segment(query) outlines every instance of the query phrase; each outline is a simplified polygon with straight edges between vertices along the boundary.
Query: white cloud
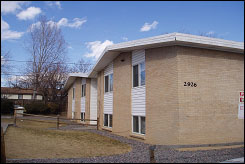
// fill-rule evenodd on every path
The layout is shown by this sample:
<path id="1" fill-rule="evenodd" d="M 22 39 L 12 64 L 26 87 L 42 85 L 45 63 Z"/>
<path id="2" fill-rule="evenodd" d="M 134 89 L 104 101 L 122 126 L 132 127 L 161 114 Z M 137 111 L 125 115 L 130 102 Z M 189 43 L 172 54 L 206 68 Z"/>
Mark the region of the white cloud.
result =
<path id="1" fill-rule="evenodd" d="M 51 20 L 46 23 L 51 26 L 52 28 L 52 26 L 57 25 L 58 28 L 62 27 L 61 26 L 73 28 L 81 28 L 79 27 L 83 25 L 81 24 L 83 24 L 88 20 L 86 20 L 83 18 L 79 19 L 81 18 L 75 18 L 73 19 L 73 23 L 67 23 L 69 22 L 67 18 L 64 18 L 60 19 L 60 21 L 56 22 L 55 22 Z M 30 26 L 27 31 L 30 32 L 30 30 L 33 30 L 31 29 L 40 27 L 40 22 L 37 22 L 31 25 Z"/>
<path id="2" fill-rule="evenodd" d="M 10 13 L 14 13 L 18 10 L 21 9 L 21 5 L 26 4 L 24 3 L 28 3 L 24 1 L 1 1 L 1 12 L 5 14 Z"/>
<path id="3" fill-rule="evenodd" d="M 21 11 L 19 14 L 15 15 L 19 18 L 18 19 L 22 20 L 26 20 L 35 18 L 36 16 L 42 12 L 40 8 L 34 7 L 30 7 L 26 9 L 27 10 Z"/>
<path id="4" fill-rule="evenodd" d="M 8 23 L 3 20 L 1 16 L 1 40 L 6 40 L 15 39 L 19 39 L 24 33 L 25 32 L 21 32 L 13 31 L 9 30 L 10 27 Z"/>
<path id="5" fill-rule="evenodd" d="M 158 23 L 157 21 L 154 21 L 152 24 L 146 23 L 141 27 L 140 31 L 143 32 L 148 31 L 152 29 L 155 29 L 157 27 Z"/>
<path id="6" fill-rule="evenodd" d="M 61 6 L 61 5 L 60 1 L 48 1 L 44 2 L 49 6 L 52 7 L 56 6 L 57 7 L 60 9 L 62 9 Z"/>
<path id="7" fill-rule="evenodd" d="M 125 41 L 128 41 L 128 38 L 127 37 L 123 37 L 121 38 Z"/>
<path id="8" fill-rule="evenodd" d="M 212 35 L 216 33 L 214 31 L 210 31 L 205 34 L 207 35 Z"/>
<path id="9" fill-rule="evenodd" d="M 80 26 L 82 26 L 86 21 L 87 23 L 87 20 L 83 18 L 75 18 L 72 20 L 74 21 L 69 23 L 68 19 L 67 18 L 63 18 L 59 21 L 58 22 L 57 24 L 60 28 L 60 26 L 64 26 L 74 28 L 80 28 Z"/>
<path id="10" fill-rule="evenodd" d="M 101 41 L 97 41 L 91 42 L 86 43 L 88 50 L 89 48 L 90 53 L 85 54 L 85 57 L 91 58 L 95 58 L 97 60 L 100 56 L 106 47 L 113 44 L 113 41 L 106 40 L 105 42 L 104 40 L 103 44 Z"/>

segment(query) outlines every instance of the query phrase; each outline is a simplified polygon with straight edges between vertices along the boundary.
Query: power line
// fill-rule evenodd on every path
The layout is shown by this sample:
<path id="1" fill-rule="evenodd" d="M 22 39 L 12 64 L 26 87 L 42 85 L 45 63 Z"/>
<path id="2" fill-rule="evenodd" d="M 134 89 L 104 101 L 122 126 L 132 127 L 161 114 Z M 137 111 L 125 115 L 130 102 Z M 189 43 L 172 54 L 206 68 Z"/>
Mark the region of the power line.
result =
<path id="1" fill-rule="evenodd" d="M 80 63 L 75 63 L 61 62 L 52 63 L 50 62 L 35 62 L 36 63 L 44 63 L 57 64 L 68 64 L 81 65 L 92 65 L 94 64 L 86 63 L 82 63 L 78 64 Z M 15 60 L 5 59 L 2 61 L 7 61 L 20 62 L 28 62 L 35 63 L 33 62 L 35 61 L 25 61 Z"/>

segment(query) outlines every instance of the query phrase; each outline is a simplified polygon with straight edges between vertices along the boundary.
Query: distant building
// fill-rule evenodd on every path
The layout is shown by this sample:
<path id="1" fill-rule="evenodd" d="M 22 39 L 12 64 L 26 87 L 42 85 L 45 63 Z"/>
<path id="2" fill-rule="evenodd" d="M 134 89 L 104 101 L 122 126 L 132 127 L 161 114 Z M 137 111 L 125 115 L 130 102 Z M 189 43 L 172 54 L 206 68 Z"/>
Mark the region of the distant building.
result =
<path id="1" fill-rule="evenodd" d="M 14 101 L 15 105 L 22 105 L 22 106 L 27 102 L 31 100 L 35 100 L 42 101 L 43 99 L 43 97 L 40 92 L 39 94 L 37 91 L 35 98 L 33 96 L 33 89 L 27 89 L 15 88 L 5 87 L 1 87 L 1 98 L 6 98 Z"/>

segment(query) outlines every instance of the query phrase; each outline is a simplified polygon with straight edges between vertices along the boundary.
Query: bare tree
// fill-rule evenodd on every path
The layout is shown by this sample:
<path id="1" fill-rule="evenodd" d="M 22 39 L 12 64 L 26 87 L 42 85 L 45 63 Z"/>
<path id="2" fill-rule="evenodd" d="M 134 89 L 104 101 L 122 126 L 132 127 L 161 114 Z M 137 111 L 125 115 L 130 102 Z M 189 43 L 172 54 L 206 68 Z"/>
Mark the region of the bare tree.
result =
<path id="1" fill-rule="evenodd" d="M 38 19 L 38 23 L 34 25 L 30 26 L 29 33 L 29 37 L 26 43 L 26 47 L 30 55 L 30 62 L 27 63 L 26 72 L 27 78 L 21 82 L 25 86 L 30 86 L 34 88 L 34 98 L 35 96 L 35 92 L 38 90 L 43 94 L 45 102 L 47 102 L 50 94 L 55 94 L 51 92 L 61 87 L 59 83 L 63 81 L 66 76 L 66 72 L 67 67 L 65 64 L 66 59 L 67 45 L 61 32 L 61 29 L 55 23 L 51 23 L 43 16 Z"/>
<path id="2" fill-rule="evenodd" d="M 12 81 L 11 72 L 13 69 L 13 65 L 9 64 L 11 63 L 11 56 L 10 51 L 6 51 L 2 49 L 1 50 L 1 82 L 5 81 L 7 83 L 4 83 L 10 85 L 10 84 Z"/>
<path id="3" fill-rule="evenodd" d="M 8 74 L 10 72 L 11 68 L 10 61 L 9 62 L 10 58 L 11 60 L 10 51 L 6 51 L 2 49 L 1 50 L 1 74 Z"/>
<path id="4" fill-rule="evenodd" d="M 80 59 L 77 63 L 73 63 L 75 64 L 71 67 L 69 72 L 79 72 L 86 73 L 90 71 L 92 67 L 92 64 L 88 61 L 86 62 L 82 59 Z"/>

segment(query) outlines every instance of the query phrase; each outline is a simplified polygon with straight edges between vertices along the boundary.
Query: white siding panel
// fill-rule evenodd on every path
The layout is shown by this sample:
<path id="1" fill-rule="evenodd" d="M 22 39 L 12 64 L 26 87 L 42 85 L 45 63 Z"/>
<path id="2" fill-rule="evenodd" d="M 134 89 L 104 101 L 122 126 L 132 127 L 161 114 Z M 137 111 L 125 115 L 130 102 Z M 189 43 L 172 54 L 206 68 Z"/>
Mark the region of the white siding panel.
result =
<path id="1" fill-rule="evenodd" d="M 104 96 L 104 113 L 107 114 L 113 114 L 113 92 L 109 92 L 111 93 L 105 93 Z"/>
<path id="2" fill-rule="evenodd" d="M 37 100 L 42 100 L 42 95 L 37 95 Z"/>
<path id="3" fill-rule="evenodd" d="M 113 62 L 112 62 L 107 66 L 105 67 L 104 72 L 104 76 L 108 75 L 112 73 L 113 73 Z"/>
<path id="4" fill-rule="evenodd" d="M 132 104 L 132 115 L 143 116 L 145 116 L 145 86 L 140 86 L 132 88 L 131 92 Z M 137 50 L 132 52 L 132 65 L 138 64 L 145 61 L 145 50 Z"/>
<path id="5" fill-rule="evenodd" d="M 28 100 L 32 99 L 32 95 L 23 95 L 23 99 L 30 99 Z M 40 95 L 37 95 L 37 99 L 38 97 Z"/>
<path id="6" fill-rule="evenodd" d="M 132 115 L 143 116 L 145 116 L 145 87 L 139 87 L 137 88 L 132 88 L 132 92 L 131 90 L 132 96 Z"/>
<path id="7" fill-rule="evenodd" d="M 18 94 L 6 94 L 7 98 L 10 99 L 18 99 Z"/>
<path id="8" fill-rule="evenodd" d="M 91 79 L 91 86 L 90 101 L 90 119 L 95 120 L 97 120 L 97 79 Z M 97 122 L 95 121 L 90 121 L 90 124 L 97 124 Z"/>
<path id="9" fill-rule="evenodd" d="M 85 112 L 85 111 L 86 97 L 81 97 L 81 112 Z M 86 78 L 82 78 L 81 85 L 86 84 Z M 81 91 L 83 90 L 79 91 L 79 92 L 83 92 Z M 82 86 L 81 87 L 82 89 Z"/>
<path id="10" fill-rule="evenodd" d="M 75 100 L 76 99 L 72 99 L 72 119 L 74 118 L 75 106 Z M 75 88 L 75 84 L 74 83 L 72 89 L 71 87 L 72 91 L 72 98 L 73 98 L 73 89 L 74 87 Z M 74 90 L 75 90 L 75 89 L 74 89 Z"/>
<path id="11" fill-rule="evenodd" d="M 86 99 L 87 98 L 83 97 L 81 99 L 81 112 L 85 112 L 85 105 Z"/>
<path id="12" fill-rule="evenodd" d="M 142 62 L 145 61 L 145 50 L 136 50 L 132 52 L 132 65 L 134 65 Z"/>
<path id="13" fill-rule="evenodd" d="M 107 114 L 113 114 L 113 92 L 108 92 L 110 93 L 104 93 L 104 113 Z M 112 73 L 113 73 L 113 62 L 112 62 L 107 66 L 105 67 L 104 72 L 104 76 L 108 75 Z"/>

